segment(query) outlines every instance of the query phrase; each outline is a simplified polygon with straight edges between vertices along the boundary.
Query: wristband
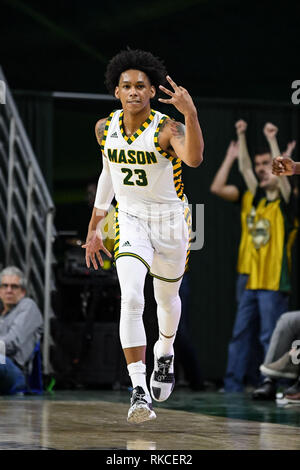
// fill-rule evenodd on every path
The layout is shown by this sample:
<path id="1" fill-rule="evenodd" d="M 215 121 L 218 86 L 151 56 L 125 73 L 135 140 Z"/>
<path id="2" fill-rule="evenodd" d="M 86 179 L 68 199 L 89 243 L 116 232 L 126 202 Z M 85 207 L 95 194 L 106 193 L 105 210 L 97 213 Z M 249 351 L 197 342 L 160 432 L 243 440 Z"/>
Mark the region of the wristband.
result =
<path id="1" fill-rule="evenodd" d="M 296 173 L 296 164 L 294 161 L 292 165 L 293 165 L 293 175 L 297 174 Z"/>

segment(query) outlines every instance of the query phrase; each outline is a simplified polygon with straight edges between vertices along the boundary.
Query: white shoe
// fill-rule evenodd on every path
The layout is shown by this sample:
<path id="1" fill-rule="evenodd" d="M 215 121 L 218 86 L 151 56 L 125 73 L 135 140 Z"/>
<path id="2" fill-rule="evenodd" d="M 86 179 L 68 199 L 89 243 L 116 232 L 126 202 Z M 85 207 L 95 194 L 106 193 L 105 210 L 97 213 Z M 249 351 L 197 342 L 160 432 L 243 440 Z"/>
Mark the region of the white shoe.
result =
<path id="1" fill-rule="evenodd" d="M 277 360 L 271 363 L 267 364 L 263 364 L 259 367 L 262 374 L 268 377 L 296 379 L 299 375 L 299 365 L 293 364 L 289 352 L 287 352 Z"/>
<path id="2" fill-rule="evenodd" d="M 137 424 L 146 421 L 155 419 L 156 415 L 152 408 L 152 403 L 150 403 L 146 400 L 146 396 L 144 391 L 142 387 L 138 386 L 132 390 L 131 405 L 129 409 L 127 420 L 128 422 Z"/>
<path id="3" fill-rule="evenodd" d="M 150 389 L 152 398 L 158 402 L 162 402 L 168 399 L 174 388 L 175 383 L 175 379 L 173 371 L 174 355 L 165 355 L 158 358 L 156 354 L 156 350 L 158 342 L 156 342 L 154 346 L 154 369 L 150 381 Z"/>

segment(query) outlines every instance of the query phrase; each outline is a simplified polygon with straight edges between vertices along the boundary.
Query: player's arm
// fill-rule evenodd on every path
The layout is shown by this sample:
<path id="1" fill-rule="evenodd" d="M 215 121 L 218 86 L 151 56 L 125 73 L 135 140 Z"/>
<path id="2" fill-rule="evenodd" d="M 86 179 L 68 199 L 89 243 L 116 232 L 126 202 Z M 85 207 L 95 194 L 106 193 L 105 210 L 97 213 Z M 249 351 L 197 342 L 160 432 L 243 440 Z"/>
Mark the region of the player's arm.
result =
<path id="1" fill-rule="evenodd" d="M 105 252 L 110 257 L 112 256 L 105 247 L 103 243 L 100 224 L 107 214 L 109 206 L 113 198 L 114 194 L 107 158 L 103 155 L 102 157 L 103 161 L 103 168 L 99 178 L 97 188 L 94 206 L 88 228 L 88 231 L 85 244 L 81 247 L 86 249 L 86 255 L 85 255 L 87 267 L 90 267 L 90 263 L 92 262 L 94 269 L 98 269 L 96 258 L 99 260 L 101 266 L 103 266 L 103 260 L 99 251 Z M 100 146 L 103 137 L 106 119 L 100 119 L 95 126 L 95 132 L 97 140 Z"/>
<path id="2" fill-rule="evenodd" d="M 266 123 L 263 130 L 265 136 L 269 144 L 271 152 L 272 158 L 273 160 L 277 157 L 281 155 L 281 153 L 278 144 L 276 134 L 277 136 L 278 128 L 274 124 L 270 123 Z M 279 189 L 285 202 L 288 203 L 290 198 L 291 190 L 291 185 L 286 176 L 282 175 L 282 178 L 278 179 Z"/>
<path id="3" fill-rule="evenodd" d="M 101 146 L 101 144 L 104 134 L 105 127 L 107 119 L 108 118 L 103 118 L 99 120 L 98 120 L 95 126 L 95 133 L 98 144 Z"/>
<path id="4" fill-rule="evenodd" d="M 239 151 L 238 162 L 239 170 L 242 175 L 247 186 L 253 195 L 255 194 L 257 187 L 257 179 L 254 173 L 251 159 L 248 150 L 246 139 L 246 135 L 247 123 L 242 120 L 238 120 L 235 125 L 238 139 L 239 147 Z"/>
<path id="5" fill-rule="evenodd" d="M 214 194 L 226 200 L 234 202 L 238 201 L 239 195 L 239 189 L 234 185 L 228 185 L 227 182 L 230 171 L 234 162 L 238 156 L 239 150 L 238 142 L 232 141 L 229 146 L 226 153 L 225 157 L 219 169 L 216 174 L 212 183 L 210 187 L 210 191 Z"/>
<path id="6" fill-rule="evenodd" d="M 178 111 L 182 113 L 185 121 L 185 125 L 179 122 L 168 120 L 164 129 L 159 137 L 160 147 L 169 152 L 170 154 L 179 158 L 191 167 L 198 167 L 203 160 L 204 143 L 201 128 L 198 119 L 197 111 L 192 99 L 187 90 L 182 87 L 177 85 L 168 75 L 167 79 L 174 91 L 172 91 L 160 85 L 160 89 L 170 96 L 170 99 L 166 99 L 158 98 L 161 102 L 174 105 Z"/>

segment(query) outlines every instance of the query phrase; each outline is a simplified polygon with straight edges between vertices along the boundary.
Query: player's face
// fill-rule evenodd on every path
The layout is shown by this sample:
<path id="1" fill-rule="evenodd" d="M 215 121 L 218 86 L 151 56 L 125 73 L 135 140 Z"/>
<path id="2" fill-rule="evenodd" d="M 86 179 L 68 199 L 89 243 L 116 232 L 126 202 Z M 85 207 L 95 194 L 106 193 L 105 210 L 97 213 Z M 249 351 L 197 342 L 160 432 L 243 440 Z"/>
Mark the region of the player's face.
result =
<path id="1" fill-rule="evenodd" d="M 131 113 L 135 114 L 141 111 L 146 107 L 150 107 L 150 99 L 155 96 L 155 87 L 151 84 L 149 79 L 145 73 L 141 71 L 137 70 L 127 70 L 121 74 L 119 84 L 116 88 L 115 93 L 116 98 L 120 99 L 123 109 L 127 110 Z"/>
<path id="2" fill-rule="evenodd" d="M 255 158 L 255 172 L 258 178 L 260 187 L 271 187 L 276 184 L 274 183 L 277 181 L 277 177 L 274 178 L 274 176 L 272 173 L 272 159 L 270 154 L 268 153 L 264 153 L 266 154 L 256 155 Z"/>

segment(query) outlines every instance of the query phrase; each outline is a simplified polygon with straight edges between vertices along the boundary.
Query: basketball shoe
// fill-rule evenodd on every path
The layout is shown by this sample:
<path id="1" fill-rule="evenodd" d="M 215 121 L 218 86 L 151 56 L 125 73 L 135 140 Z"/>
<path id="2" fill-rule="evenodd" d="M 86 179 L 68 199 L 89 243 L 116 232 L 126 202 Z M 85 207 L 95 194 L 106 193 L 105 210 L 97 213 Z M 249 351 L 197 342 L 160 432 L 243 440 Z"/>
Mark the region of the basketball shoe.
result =
<path id="1" fill-rule="evenodd" d="M 143 387 L 138 386 L 133 389 L 132 393 L 130 406 L 127 419 L 128 422 L 137 424 L 148 420 L 152 420 L 156 418 L 156 415 L 152 408 L 152 403 L 147 401 L 145 393 Z"/>
<path id="2" fill-rule="evenodd" d="M 154 369 L 150 381 L 150 390 L 152 398 L 158 402 L 162 402 L 168 399 L 174 388 L 175 382 L 174 372 L 173 368 L 174 362 L 174 355 L 165 355 L 158 358 L 156 351 L 158 342 L 156 342 L 154 346 Z"/>

